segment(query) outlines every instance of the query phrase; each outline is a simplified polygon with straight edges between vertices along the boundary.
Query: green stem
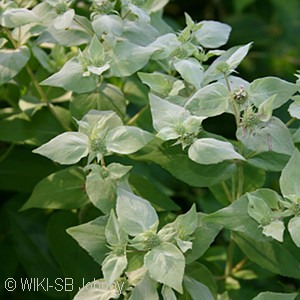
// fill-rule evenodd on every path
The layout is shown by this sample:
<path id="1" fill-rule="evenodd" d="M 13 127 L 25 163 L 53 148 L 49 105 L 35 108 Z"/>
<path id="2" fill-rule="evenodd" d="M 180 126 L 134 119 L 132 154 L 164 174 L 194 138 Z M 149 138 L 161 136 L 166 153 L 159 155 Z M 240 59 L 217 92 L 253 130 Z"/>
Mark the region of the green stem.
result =
<path id="1" fill-rule="evenodd" d="M 63 129 L 67 131 L 72 130 L 68 127 L 62 122 L 57 114 L 54 109 L 52 104 L 51 103 L 48 99 L 46 95 L 37 80 L 32 70 L 29 65 L 25 65 L 25 69 L 27 72 L 32 82 L 40 97 L 41 101 L 45 103 L 53 116 L 58 122 L 62 127 Z M 9 39 L 13 45 L 15 49 L 18 49 L 19 48 L 12 36 L 10 31 L 6 28 L 4 28 L 5 31 Z"/>
<path id="2" fill-rule="evenodd" d="M 15 146 L 15 145 L 13 142 L 3 154 L 0 158 L 0 162 L 4 161 L 9 155 L 11 151 L 12 151 Z"/>
<path id="3" fill-rule="evenodd" d="M 87 31 L 88 34 L 92 36 L 96 35 L 95 34 L 93 31 L 80 21 L 76 15 L 75 15 L 73 20 L 86 31 Z"/>
<path id="4" fill-rule="evenodd" d="M 233 267 L 233 259 L 234 255 L 235 243 L 231 235 L 230 242 L 228 248 L 227 256 L 227 260 L 225 268 L 225 275 L 224 273 L 225 278 L 231 275 Z"/>
<path id="5" fill-rule="evenodd" d="M 225 181 L 224 180 L 221 184 L 224 191 L 226 195 L 229 202 L 230 203 L 234 202 L 233 201 L 233 199 L 231 195 L 227 185 Z"/>
<path id="6" fill-rule="evenodd" d="M 143 108 L 128 121 L 126 125 L 130 125 L 134 123 L 142 114 L 145 110 L 149 108 L 149 104 L 146 104 Z"/>
<path id="7" fill-rule="evenodd" d="M 290 119 L 285 125 L 288 127 L 298 119 L 294 117 Z"/>

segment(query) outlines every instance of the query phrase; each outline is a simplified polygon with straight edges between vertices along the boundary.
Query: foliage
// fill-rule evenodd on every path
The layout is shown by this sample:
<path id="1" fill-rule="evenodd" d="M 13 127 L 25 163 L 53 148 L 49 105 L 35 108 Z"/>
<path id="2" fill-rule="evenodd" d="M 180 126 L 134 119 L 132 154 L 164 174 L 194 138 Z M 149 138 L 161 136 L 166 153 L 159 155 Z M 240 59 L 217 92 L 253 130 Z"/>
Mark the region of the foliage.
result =
<path id="1" fill-rule="evenodd" d="M 3 207 L 1 222 L 4 228 L 0 254 L 8 259 L 4 265 L 3 280 L 16 274 L 19 260 L 26 276 L 36 278 L 72 278 L 72 290 L 42 289 L 34 296 L 29 292 L 30 299 L 38 298 L 109 299 L 296 299 L 299 289 L 295 282 L 300 279 L 300 178 L 299 127 L 290 128 L 291 123 L 299 125 L 299 77 L 295 84 L 276 77 L 259 78 L 249 82 L 240 76 L 236 69 L 251 50 L 252 41 L 225 49 L 231 30 L 230 25 L 215 21 L 196 22 L 185 13 L 185 28 L 176 32 L 163 20 L 162 11 L 168 1 L 146 0 L 114 0 L 92 1 L 84 6 L 65 0 L 49 0 L 22 6 L 22 1 L 0 3 L 1 42 L 0 59 L 0 91 L 4 104 L 0 111 L 0 176 L 9 199 Z M 225 114 L 234 120 L 235 139 L 230 139 L 206 130 L 207 122 Z M 266 175 L 279 171 L 278 187 L 265 187 Z M 292 119 L 286 123 L 273 112 L 285 105 Z M 13 245 L 6 235 L 8 223 L 12 232 Z M 254 281 L 253 289 L 246 288 L 248 279 Z M 28 296 L 23 290 L 22 299 Z M 30 166 L 30 175 L 26 170 Z"/>

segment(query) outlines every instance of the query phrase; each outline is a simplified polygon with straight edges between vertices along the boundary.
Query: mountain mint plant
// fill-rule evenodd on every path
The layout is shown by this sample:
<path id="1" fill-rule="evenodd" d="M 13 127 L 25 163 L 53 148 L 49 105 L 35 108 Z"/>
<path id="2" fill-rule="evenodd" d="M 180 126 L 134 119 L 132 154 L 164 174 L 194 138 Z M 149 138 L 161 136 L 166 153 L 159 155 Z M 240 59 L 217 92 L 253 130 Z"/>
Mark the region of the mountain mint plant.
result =
<path id="1" fill-rule="evenodd" d="M 300 280 L 300 127 L 299 74 L 296 84 L 274 77 L 259 78 L 250 83 L 239 76 L 238 67 L 251 49 L 252 43 L 225 49 L 231 30 L 231 26 L 215 21 L 196 22 L 185 13 L 186 27 L 176 32 L 164 20 L 162 12 L 168 0 L 107 0 L 81 1 L 48 0 L 44 1 L 3 1 L 0 5 L 1 42 L 0 59 L 0 75 L 1 93 L 10 106 L 0 110 L 0 140 L 10 145 L 3 159 L 23 148 L 27 151 L 25 157 L 46 166 L 30 196 L 22 205 L 21 211 L 42 207 L 51 218 L 47 231 L 50 240 L 51 262 L 55 256 L 55 270 L 60 266 L 64 277 L 85 276 L 89 282 L 60 297 L 77 300 L 102 299 L 156 300 L 193 299 L 243 299 L 244 281 L 265 278 L 280 275 L 286 278 L 276 290 L 261 293 L 263 284 L 251 294 L 252 299 L 297 299 L 297 287 L 293 280 Z M 207 122 L 225 115 L 234 120 L 235 137 L 229 138 L 210 131 Z M 91 268 L 86 268 L 84 262 L 74 270 L 75 252 L 80 250 Z M 272 186 L 264 179 L 273 172 L 280 173 L 279 188 Z M 291 119 L 286 123 L 280 112 L 287 106 Z M 72 263 L 61 251 L 61 247 L 72 256 Z M 34 277 L 36 273 L 31 267 L 27 275 Z M 24 252 L 24 269 L 28 270 L 26 256 Z M 57 247 L 56 233 L 62 244 Z M 44 290 L 49 300 L 53 295 Z M 86 252 L 95 260 L 89 261 Z"/>

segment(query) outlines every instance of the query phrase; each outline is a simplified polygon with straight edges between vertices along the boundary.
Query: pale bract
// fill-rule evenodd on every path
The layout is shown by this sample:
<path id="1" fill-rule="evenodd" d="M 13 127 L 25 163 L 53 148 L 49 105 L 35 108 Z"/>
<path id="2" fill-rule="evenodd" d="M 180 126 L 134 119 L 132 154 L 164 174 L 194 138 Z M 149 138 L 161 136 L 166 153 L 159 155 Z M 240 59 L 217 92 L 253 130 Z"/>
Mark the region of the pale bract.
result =
<path id="1" fill-rule="evenodd" d="M 79 127 L 79 132 L 67 132 L 60 135 L 51 140 L 47 143 L 34 150 L 34 153 L 37 153 L 47 157 L 61 164 L 73 164 L 78 162 L 83 157 L 88 156 L 88 163 L 97 158 L 98 162 L 105 156 L 115 153 L 128 154 L 136 152 L 143 147 L 153 139 L 153 136 L 149 133 L 141 129 L 122 125 L 122 121 L 114 111 L 98 111 L 92 110 L 85 115 L 81 121 L 78 121 Z"/>

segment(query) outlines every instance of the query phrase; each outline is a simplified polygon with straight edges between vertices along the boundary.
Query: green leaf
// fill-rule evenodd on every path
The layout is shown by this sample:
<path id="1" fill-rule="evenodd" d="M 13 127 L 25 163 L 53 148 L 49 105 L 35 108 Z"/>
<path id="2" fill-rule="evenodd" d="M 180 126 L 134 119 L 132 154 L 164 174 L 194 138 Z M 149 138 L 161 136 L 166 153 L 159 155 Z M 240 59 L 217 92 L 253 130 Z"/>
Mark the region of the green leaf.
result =
<path id="1" fill-rule="evenodd" d="M 298 267 L 299 263 L 299 259 L 289 250 L 283 245 L 275 241 L 270 242 L 258 240 L 254 239 L 248 235 L 242 233 L 234 232 L 233 235 L 234 239 L 237 244 L 249 259 L 254 262 L 260 266 L 269 270 L 274 273 L 289 277 L 294 278 L 300 279 L 299 269 Z"/>
<path id="2" fill-rule="evenodd" d="M 112 209 L 105 230 L 105 234 L 107 242 L 112 246 L 114 246 L 123 245 L 127 243 L 128 239 L 127 235 L 123 229 L 121 228 L 119 223 L 113 210 Z"/>
<path id="3" fill-rule="evenodd" d="M 13 142 L 20 142 L 32 145 L 40 145 L 48 141 L 63 131 L 62 126 L 48 109 L 47 107 L 40 107 L 37 111 L 29 120 L 28 116 L 24 113 L 21 113 L 10 116 L 1 120 L 0 123 L 0 138 L 2 141 Z M 63 122 L 67 122 L 66 126 L 70 126 L 71 117 L 69 111 L 56 105 L 53 109 L 59 119 Z"/>
<path id="4" fill-rule="evenodd" d="M 240 127 L 236 132 L 237 137 L 247 148 L 252 150 L 258 153 L 272 151 L 281 154 L 291 155 L 294 150 L 294 144 L 290 133 L 288 129 L 284 123 L 279 119 L 275 117 L 271 117 L 270 121 L 254 129 L 254 131 L 244 131 L 244 129 Z"/>
<path id="5" fill-rule="evenodd" d="M 89 300 L 93 299 L 97 300 L 101 300 L 118 299 L 120 295 L 119 292 L 113 284 L 109 285 L 104 279 L 99 279 L 88 283 L 78 291 L 73 300 Z"/>
<path id="6" fill-rule="evenodd" d="M 31 10 L 25 9 L 27 8 L 10 8 L 6 10 L 5 10 L 3 14 L 1 16 L 1 25 L 4 27 L 13 28 L 22 26 L 31 23 L 40 21 L 39 20 L 39 19 L 35 13 Z"/>
<path id="7" fill-rule="evenodd" d="M 194 32 L 194 35 L 196 39 L 200 44 L 201 45 L 206 48 L 218 48 L 226 44 L 228 40 L 231 31 L 231 27 L 229 25 L 222 23 L 214 21 L 203 21 L 199 23 L 196 25 L 201 25 L 199 29 Z"/>
<path id="8" fill-rule="evenodd" d="M 188 263 L 190 263 L 196 260 L 202 256 L 207 250 L 213 242 L 219 233 L 222 228 L 220 225 L 211 223 L 205 221 L 205 215 L 200 213 L 198 213 L 198 226 L 194 233 L 192 235 L 192 249 L 188 251 L 185 255 L 187 264 Z"/>
<path id="9" fill-rule="evenodd" d="M 126 100 L 121 90 L 117 87 L 111 84 L 103 83 L 95 90 L 89 93 L 77 95 L 73 95 L 70 105 L 70 110 L 72 114 L 76 119 L 80 119 L 91 110 L 110 110 L 115 111 L 122 119 L 125 115 L 126 111 Z"/>
<path id="10" fill-rule="evenodd" d="M 23 46 L 15 50 L 9 49 L 4 49 L 0 50 L 0 85 L 4 84 L 10 80 L 14 77 L 21 71 L 28 61 L 30 57 L 30 50 L 25 46 Z"/>
<path id="11" fill-rule="evenodd" d="M 185 276 L 183 281 L 184 287 L 188 292 L 193 300 L 203 299 L 204 300 L 214 300 L 214 298 L 208 287 L 204 285 L 204 284 L 198 281 L 193 278 L 186 276 Z"/>
<path id="12" fill-rule="evenodd" d="M 30 208 L 38 208 L 61 209 L 71 209 L 83 207 L 85 205 L 89 202 L 86 194 L 84 190 L 85 179 L 85 175 L 82 168 L 76 167 L 71 167 L 50 175 L 38 183 L 34 189 L 31 196 L 26 203 L 22 206 L 22 210 Z"/>
<path id="13" fill-rule="evenodd" d="M 274 96 L 273 109 L 275 109 L 281 106 L 289 100 L 292 96 L 298 90 L 297 85 L 288 82 L 278 78 L 274 77 L 267 77 L 261 78 L 256 80 L 251 83 L 248 91 L 249 95 L 248 96 L 251 102 L 258 108 L 261 104 L 272 96 Z"/>
<path id="14" fill-rule="evenodd" d="M 108 216 L 101 216 L 96 219 L 84 224 L 68 228 L 67 233 L 71 235 L 79 244 L 80 246 L 88 252 L 99 265 L 101 265 L 106 255 L 109 250 L 106 246 L 105 227 L 106 227 Z"/>
<path id="15" fill-rule="evenodd" d="M 185 273 L 186 277 L 193 279 L 197 280 L 196 281 L 201 283 L 208 288 L 209 288 L 210 293 L 215 297 L 217 297 L 218 291 L 216 280 L 213 274 L 207 267 L 203 265 L 198 262 L 194 262 L 192 263 L 187 265 L 186 268 Z M 184 286 L 185 284 L 185 278 L 184 280 Z"/>
<path id="16" fill-rule="evenodd" d="M 155 283 L 149 276 L 147 273 L 146 273 L 144 277 L 140 283 L 139 284 L 135 286 L 129 299 L 130 300 L 139 300 L 141 299 L 158 300 L 159 298 L 156 288 Z"/>
<path id="17" fill-rule="evenodd" d="M 112 163 L 106 168 L 96 165 L 90 165 L 91 171 L 87 176 L 86 181 L 86 191 L 88 196 L 92 203 L 104 213 L 109 213 L 111 209 L 115 207 L 116 200 L 117 194 L 116 190 L 118 185 L 121 178 L 125 176 L 132 167 L 129 167 L 114 163 Z"/>
<path id="18" fill-rule="evenodd" d="M 283 170 L 280 177 L 280 188 L 283 195 L 285 197 L 290 198 L 288 197 L 294 195 L 300 198 L 300 184 L 299 186 L 300 178 L 300 154 L 298 150 L 295 150 L 292 156 Z"/>
<path id="19" fill-rule="evenodd" d="M 11 235 L 13 239 L 14 246 L 14 250 L 18 258 L 25 270 L 29 278 L 39 278 L 40 281 L 44 278 L 48 278 L 49 282 L 55 282 L 56 278 L 62 278 L 63 275 L 56 262 L 50 252 L 46 235 L 46 226 L 47 216 L 42 212 L 31 211 L 31 212 L 16 213 L 11 211 L 9 214 Z M 58 292 L 54 289 L 41 289 L 40 292 L 42 292 L 50 297 L 56 297 Z M 63 291 L 59 292 L 61 297 L 66 296 L 68 292 Z"/>
<path id="20" fill-rule="evenodd" d="M 182 293 L 182 282 L 184 273 L 185 263 L 185 259 L 183 255 L 177 247 L 170 243 L 165 242 L 151 250 L 146 254 L 144 259 L 145 265 L 149 272 L 151 278 L 161 283 L 165 284 L 174 289 L 180 293 Z"/>
<path id="21" fill-rule="evenodd" d="M 237 159 L 242 160 L 246 160 L 240 154 L 235 151 L 233 145 L 227 142 L 221 141 L 211 138 L 202 138 L 195 141 L 190 147 L 188 151 L 189 158 L 198 163 L 203 164 L 216 164 L 221 162 L 225 160 Z"/>
<path id="22" fill-rule="evenodd" d="M 210 117 L 219 115 L 227 111 L 228 106 L 230 97 L 230 95 L 227 89 L 223 84 L 219 83 L 214 83 L 204 87 L 196 92 L 189 100 L 186 104 L 185 107 L 194 114 L 201 117 Z"/>
<path id="23" fill-rule="evenodd" d="M 193 85 L 195 88 L 200 89 L 204 73 L 204 70 L 199 61 L 193 58 L 190 58 L 186 59 L 178 59 L 174 61 L 174 67 L 185 81 Z"/>
<path id="24" fill-rule="evenodd" d="M 158 212 L 163 211 L 175 211 L 180 210 L 180 207 L 158 187 L 155 183 L 152 178 L 148 178 L 144 177 L 131 173 L 129 178 L 129 182 L 131 185 L 135 194 L 149 201 Z"/>
<path id="25" fill-rule="evenodd" d="M 135 152 L 141 149 L 153 139 L 153 135 L 139 128 L 130 126 L 120 126 L 109 131 L 106 137 L 106 144 L 107 150 L 113 152 L 123 154 L 130 154 Z"/>
<path id="26" fill-rule="evenodd" d="M 234 201 L 231 205 L 213 213 L 205 216 L 203 219 L 206 222 L 212 222 L 223 226 L 228 229 L 233 231 L 242 233 L 247 235 L 248 237 L 256 240 L 265 242 L 267 239 L 263 236 L 261 231 L 258 227 L 258 223 L 252 219 L 248 213 L 248 195 L 244 195 L 240 198 Z M 269 189 L 259 189 L 249 195 L 263 199 L 269 204 L 270 208 L 275 206 L 270 204 L 276 203 L 276 206 L 281 198 L 275 191 Z"/>
<path id="27" fill-rule="evenodd" d="M 295 293 L 289 293 L 291 294 L 283 293 L 265 292 L 261 293 L 259 295 L 252 299 L 253 300 L 294 300 L 297 296 L 299 294 Z"/>
<path id="28" fill-rule="evenodd" d="M 295 216 L 289 221 L 288 225 L 288 229 L 290 233 L 292 239 L 297 246 L 298 247 L 300 248 L 300 216 Z"/>
<path id="29" fill-rule="evenodd" d="M 149 202 L 119 187 L 118 192 L 117 205 L 116 209 L 119 221 L 125 231 L 130 235 L 135 236 L 149 230 L 150 228 L 153 229 L 157 228 L 158 224 L 158 217 L 154 209 Z"/>
<path id="30" fill-rule="evenodd" d="M 98 276 L 99 272 L 99 265 L 78 245 L 74 239 L 65 232 L 67 228 L 78 224 L 78 219 L 75 213 L 67 212 L 57 212 L 52 215 L 47 225 L 47 235 L 50 249 L 57 261 L 64 274 L 65 278 L 73 278 L 73 288 L 72 295 L 82 287 L 83 280 L 85 283 L 93 280 L 94 276 Z"/>
<path id="31" fill-rule="evenodd" d="M 97 85 L 98 81 L 98 76 L 93 75 L 86 77 L 83 76 L 84 71 L 77 58 L 73 58 L 67 62 L 60 71 L 54 74 L 40 83 L 42 85 L 46 85 L 63 88 L 67 90 L 73 91 L 77 93 L 86 93 L 91 91 L 95 89 Z"/>
<path id="32" fill-rule="evenodd" d="M 0 189 L 3 191 L 15 191 L 23 193 L 31 193 L 35 185 L 44 178 L 50 174 L 59 170 L 58 165 L 54 165 L 51 161 L 43 157 L 34 154 L 26 148 L 17 148 L 15 147 L 6 158 L 0 162 Z M 8 149 L 4 148 L 0 153 L 1 156 L 6 152 L 2 151 Z"/>
<path id="33" fill-rule="evenodd" d="M 86 135 L 79 132 L 66 132 L 59 135 L 51 140 L 47 143 L 32 151 L 35 153 L 45 156 L 50 159 L 61 164 L 74 164 L 80 161 L 80 159 L 88 155 L 89 149 L 89 140 Z"/>
<path id="34" fill-rule="evenodd" d="M 102 263 L 102 270 L 104 277 L 105 281 L 111 284 L 117 279 L 121 276 L 127 265 L 127 259 L 126 255 L 118 256 L 120 255 L 113 254 L 109 254 L 104 260 Z"/>
<path id="35" fill-rule="evenodd" d="M 223 163 L 215 165 L 201 165 L 189 159 L 187 155 L 182 150 L 180 146 L 169 147 L 160 140 L 154 140 L 154 142 L 145 147 L 143 150 L 132 156 L 135 160 L 149 161 L 158 164 L 171 173 L 175 177 L 192 186 L 201 187 L 206 187 L 214 185 L 232 176 L 236 169 L 234 164 L 227 163 Z"/>

